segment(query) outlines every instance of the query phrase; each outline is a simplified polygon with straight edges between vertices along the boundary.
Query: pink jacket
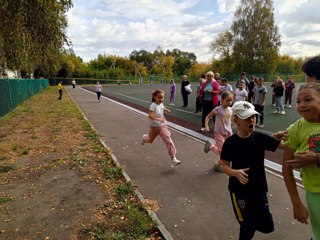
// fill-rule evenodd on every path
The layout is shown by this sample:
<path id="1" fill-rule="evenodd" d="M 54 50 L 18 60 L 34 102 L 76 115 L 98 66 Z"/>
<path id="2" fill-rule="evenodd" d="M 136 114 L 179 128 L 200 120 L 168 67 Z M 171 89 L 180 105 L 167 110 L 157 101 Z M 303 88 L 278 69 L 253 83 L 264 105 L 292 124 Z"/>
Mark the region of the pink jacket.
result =
<path id="1" fill-rule="evenodd" d="M 212 90 L 217 92 L 215 93 L 213 93 L 212 96 L 212 102 L 214 106 L 217 106 L 218 104 L 220 88 L 219 84 L 214 78 L 212 81 Z M 202 95 L 205 87 L 206 86 L 206 82 L 202 83 L 200 91 L 200 95 Z"/>

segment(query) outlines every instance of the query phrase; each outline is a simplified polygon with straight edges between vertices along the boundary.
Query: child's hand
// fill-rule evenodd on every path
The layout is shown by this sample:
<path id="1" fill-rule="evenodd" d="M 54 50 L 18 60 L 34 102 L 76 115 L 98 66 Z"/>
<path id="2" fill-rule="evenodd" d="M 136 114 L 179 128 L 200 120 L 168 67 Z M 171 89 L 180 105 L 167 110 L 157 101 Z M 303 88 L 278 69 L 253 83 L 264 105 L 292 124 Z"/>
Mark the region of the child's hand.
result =
<path id="1" fill-rule="evenodd" d="M 171 110 L 166 108 L 165 111 L 171 113 Z"/>
<path id="2" fill-rule="evenodd" d="M 290 160 L 286 160 L 285 163 L 286 164 L 293 167 L 294 168 L 300 168 L 304 166 L 305 165 L 312 164 L 316 164 L 317 162 L 317 157 L 316 153 L 308 151 L 309 152 L 304 152 L 294 153 L 294 159 Z"/>
<path id="3" fill-rule="evenodd" d="M 205 127 L 205 132 L 209 132 L 210 131 L 209 127 Z"/>
<path id="4" fill-rule="evenodd" d="M 240 183 L 244 185 L 248 183 L 249 179 L 248 178 L 248 174 L 245 172 L 249 171 L 249 168 L 245 168 L 247 169 L 240 169 L 235 171 L 237 171 L 235 175 L 239 181 Z"/>
<path id="5" fill-rule="evenodd" d="M 287 141 L 288 139 L 288 131 L 286 130 L 284 131 L 279 131 L 273 134 L 274 137 L 278 139 L 283 141 Z"/>
<path id="6" fill-rule="evenodd" d="M 304 205 L 302 204 L 294 204 L 293 207 L 294 218 L 298 221 L 302 223 L 308 224 L 308 211 Z"/>
<path id="7" fill-rule="evenodd" d="M 163 118 L 160 118 L 160 122 L 162 123 L 166 122 L 166 121 L 165 117 L 161 117 Z"/>

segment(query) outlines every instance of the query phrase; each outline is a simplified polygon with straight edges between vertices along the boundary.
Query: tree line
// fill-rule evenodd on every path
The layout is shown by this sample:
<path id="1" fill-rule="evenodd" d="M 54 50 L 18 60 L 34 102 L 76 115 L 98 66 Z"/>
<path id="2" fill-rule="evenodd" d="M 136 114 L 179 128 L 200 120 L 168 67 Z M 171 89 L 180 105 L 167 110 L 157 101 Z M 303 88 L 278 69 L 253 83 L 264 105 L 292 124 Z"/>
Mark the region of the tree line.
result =
<path id="1" fill-rule="evenodd" d="M 273 0 L 241 0 L 235 12 L 231 27 L 214 38 L 209 46 L 214 57 L 210 63 L 198 62 L 195 54 L 178 49 L 164 50 L 159 46 L 152 52 L 145 50 L 133 50 L 130 55 L 125 57 L 113 55 L 100 54 L 93 60 L 86 62 L 72 50 L 72 43 L 65 34 L 68 24 L 66 13 L 73 6 L 71 0 L 53 0 L 49 1 L 37 0 L 0 0 L 0 70 L 5 67 L 21 70 L 22 75 L 33 72 L 35 77 L 52 77 L 114 79 L 122 79 L 137 76 L 147 77 L 154 74 L 163 76 L 167 79 L 179 78 L 185 73 L 192 79 L 198 79 L 201 74 L 211 70 L 225 75 L 231 73 L 238 74 L 243 71 L 256 74 L 301 74 L 300 66 L 305 59 L 278 54 L 281 43 L 280 35 L 274 20 Z M 65 50 L 64 45 L 70 46 Z"/>

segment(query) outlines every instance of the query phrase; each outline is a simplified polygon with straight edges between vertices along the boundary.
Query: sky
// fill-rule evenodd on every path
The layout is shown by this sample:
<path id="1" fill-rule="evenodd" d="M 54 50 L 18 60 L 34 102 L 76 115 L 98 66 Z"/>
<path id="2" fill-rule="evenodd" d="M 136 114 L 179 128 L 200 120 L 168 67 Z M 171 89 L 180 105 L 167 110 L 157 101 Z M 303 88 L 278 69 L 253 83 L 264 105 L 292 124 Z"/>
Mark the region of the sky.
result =
<path id="1" fill-rule="evenodd" d="M 72 43 L 72 47 L 76 55 L 82 58 L 86 62 L 97 58 L 98 54 L 113 55 L 128 57 L 133 50 L 144 50 L 152 52 L 159 46 L 165 51 L 175 48 L 196 54 L 198 62 L 210 62 L 214 56 L 210 49 L 210 44 L 220 32 L 230 29 L 234 12 L 240 2 L 239 0 L 217 0 L 213 1 L 205 0 L 73 0 L 74 7 L 67 13 L 69 25 L 67 29 L 67 34 Z M 320 23 L 319 0 L 274 0 L 274 10 L 275 24 L 278 26 L 282 44 L 279 52 L 294 57 L 306 57 L 320 54 Z"/>

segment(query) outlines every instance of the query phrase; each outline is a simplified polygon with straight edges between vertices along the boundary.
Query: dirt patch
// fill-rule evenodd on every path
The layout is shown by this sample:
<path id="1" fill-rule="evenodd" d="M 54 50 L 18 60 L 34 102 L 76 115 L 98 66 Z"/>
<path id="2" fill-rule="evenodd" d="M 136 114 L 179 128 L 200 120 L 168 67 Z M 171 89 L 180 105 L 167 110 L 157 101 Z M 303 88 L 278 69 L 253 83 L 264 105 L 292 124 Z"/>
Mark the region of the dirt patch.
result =
<path id="1" fill-rule="evenodd" d="M 55 170 L 48 170 L 37 179 L 29 179 L 17 185 L 16 183 L 6 185 L 1 187 L 1 192 L 5 192 L 9 195 L 14 197 L 14 201 L 10 202 L 0 207 L 0 215 L 1 229 L 4 230 L 3 235 L 6 239 L 68 239 L 72 234 L 74 230 L 85 217 L 92 215 L 92 211 L 97 203 L 103 202 L 104 196 L 100 190 L 99 186 L 92 180 L 85 179 L 73 169 L 59 169 Z"/>

